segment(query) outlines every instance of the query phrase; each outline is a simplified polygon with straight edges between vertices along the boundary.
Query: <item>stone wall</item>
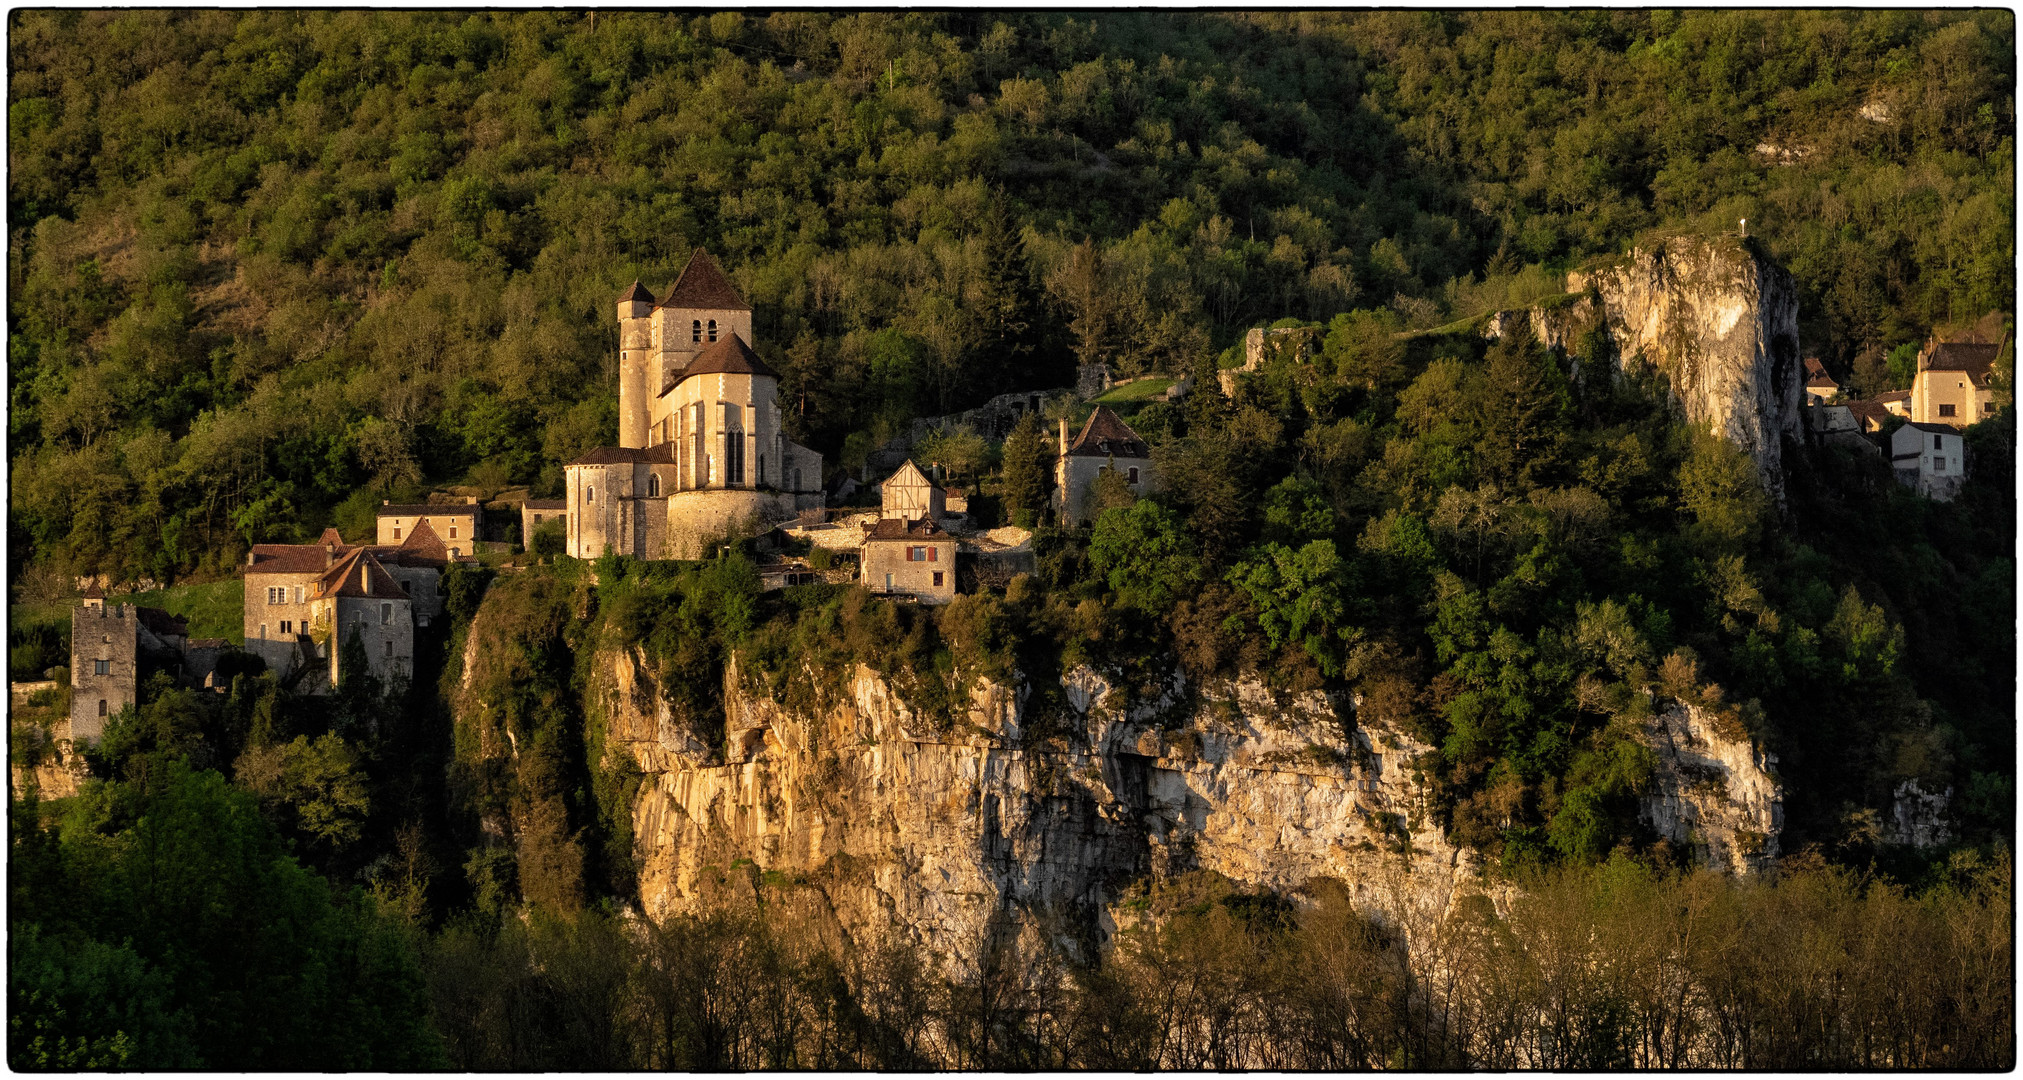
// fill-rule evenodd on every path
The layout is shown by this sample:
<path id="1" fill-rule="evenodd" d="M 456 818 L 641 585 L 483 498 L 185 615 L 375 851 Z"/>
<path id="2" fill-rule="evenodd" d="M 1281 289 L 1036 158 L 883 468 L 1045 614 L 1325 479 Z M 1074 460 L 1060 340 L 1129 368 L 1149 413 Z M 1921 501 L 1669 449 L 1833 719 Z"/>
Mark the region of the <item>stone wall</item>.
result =
<path id="1" fill-rule="evenodd" d="M 798 512 L 797 497 L 791 493 L 745 489 L 709 489 L 679 492 L 668 498 L 666 536 L 662 558 L 691 559 L 702 557 L 708 543 L 729 535 L 748 536 L 762 532 L 773 524 L 795 518 Z"/>

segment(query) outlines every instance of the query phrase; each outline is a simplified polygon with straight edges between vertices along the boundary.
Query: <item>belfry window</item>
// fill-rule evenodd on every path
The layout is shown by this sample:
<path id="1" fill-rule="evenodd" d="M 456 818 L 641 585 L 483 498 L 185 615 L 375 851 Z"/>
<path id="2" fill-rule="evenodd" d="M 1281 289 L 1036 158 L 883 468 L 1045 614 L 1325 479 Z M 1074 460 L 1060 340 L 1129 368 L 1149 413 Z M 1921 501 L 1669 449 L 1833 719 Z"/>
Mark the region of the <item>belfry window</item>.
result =
<path id="1" fill-rule="evenodd" d="M 713 342 L 718 341 L 716 320 L 708 320 L 707 329 L 709 342 Z"/>
<path id="2" fill-rule="evenodd" d="M 660 493 L 660 484 L 658 474 L 648 476 L 648 497 L 658 497 Z"/>
<path id="3" fill-rule="evenodd" d="M 700 343 L 702 339 L 702 325 L 700 320 L 694 320 L 692 324 L 691 339 L 692 343 Z"/>

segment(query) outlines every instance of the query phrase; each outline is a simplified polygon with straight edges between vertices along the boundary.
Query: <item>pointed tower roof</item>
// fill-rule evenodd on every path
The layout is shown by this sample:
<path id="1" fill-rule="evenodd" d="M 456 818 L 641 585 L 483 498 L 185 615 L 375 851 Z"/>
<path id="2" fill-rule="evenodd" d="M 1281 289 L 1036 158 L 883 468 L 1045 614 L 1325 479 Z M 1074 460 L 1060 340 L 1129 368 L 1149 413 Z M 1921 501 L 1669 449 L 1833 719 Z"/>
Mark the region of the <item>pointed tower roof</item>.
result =
<path id="1" fill-rule="evenodd" d="M 621 303 L 634 302 L 656 303 L 655 297 L 636 279 L 629 288 L 622 293 L 617 301 Z"/>
<path id="2" fill-rule="evenodd" d="M 327 527 L 323 531 L 317 542 L 321 546 L 342 548 L 346 546 L 338 530 L 333 527 Z"/>
<path id="3" fill-rule="evenodd" d="M 777 373 L 767 365 L 737 333 L 731 332 L 706 349 L 682 371 L 681 380 L 698 375 L 716 373 L 731 373 L 761 375 L 778 378 Z"/>
<path id="4" fill-rule="evenodd" d="M 698 248 L 677 280 L 659 306 L 669 308 L 691 308 L 725 310 L 750 310 L 749 306 L 705 249 Z"/>

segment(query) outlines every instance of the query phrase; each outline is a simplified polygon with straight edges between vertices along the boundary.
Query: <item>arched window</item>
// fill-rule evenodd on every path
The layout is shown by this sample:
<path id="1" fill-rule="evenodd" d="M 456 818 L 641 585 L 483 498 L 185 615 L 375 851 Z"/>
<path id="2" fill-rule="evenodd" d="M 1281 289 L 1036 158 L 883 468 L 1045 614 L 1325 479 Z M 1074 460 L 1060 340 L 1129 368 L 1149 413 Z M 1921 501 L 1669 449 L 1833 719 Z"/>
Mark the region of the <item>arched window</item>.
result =
<path id="1" fill-rule="evenodd" d="M 108 708 L 106 699 L 98 699 L 97 716 L 104 717 L 108 715 Z"/>
<path id="2" fill-rule="evenodd" d="M 585 503 L 594 503 L 595 496 L 594 493 L 594 486 L 589 486 L 585 488 Z"/>
<path id="3" fill-rule="evenodd" d="M 660 493 L 660 482 L 657 474 L 649 475 L 648 488 L 648 497 L 657 497 Z"/>
<path id="4" fill-rule="evenodd" d="M 708 333 L 708 339 L 711 343 L 717 341 L 717 325 L 714 319 L 708 321 L 707 327 Z"/>
<path id="5" fill-rule="evenodd" d="M 701 343 L 702 325 L 699 319 L 692 322 L 692 334 L 691 339 L 692 343 Z"/>

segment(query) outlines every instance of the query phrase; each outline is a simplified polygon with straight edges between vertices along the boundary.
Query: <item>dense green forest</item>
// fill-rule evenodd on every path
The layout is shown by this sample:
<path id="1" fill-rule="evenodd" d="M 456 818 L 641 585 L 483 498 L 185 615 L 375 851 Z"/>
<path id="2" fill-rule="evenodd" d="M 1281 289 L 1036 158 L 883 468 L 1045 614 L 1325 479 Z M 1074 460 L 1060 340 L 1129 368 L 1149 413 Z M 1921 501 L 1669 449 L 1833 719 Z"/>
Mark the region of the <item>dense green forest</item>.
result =
<path id="1" fill-rule="evenodd" d="M 1686 427 L 1662 389 L 1514 335 L 1489 344 L 1456 321 L 1558 292 L 1560 271 L 1660 234 L 1732 229 L 1797 275 L 1805 350 L 1879 387 L 1905 343 L 2013 306 L 2013 15 L 2004 11 L 652 16 L 648 14 L 16 12 L 10 25 L 10 577 L 19 598 L 63 602 L 73 573 L 165 582 L 221 576 L 256 542 L 367 531 L 376 501 L 451 483 L 555 489 L 561 461 L 615 434 L 615 295 L 636 276 L 657 290 L 704 244 L 744 289 L 798 436 L 847 465 L 910 419 L 1069 381 L 1078 358 L 1196 379 L 1187 399 L 1118 405 L 1154 448 L 1162 495 L 1104 486 L 1091 529 L 1048 518 L 1049 436 L 1032 417 L 998 445 L 959 431 L 921 450 L 978 485 L 978 506 L 1034 526 L 1039 571 L 937 610 L 890 607 L 840 585 L 763 592 L 744 549 L 692 564 L 551 558 L 511 576 L 455 568 L 410 683 L 298 699 L 251 670 L 214 695 L 151 682 L 94 749 L 78 796 L 13 804 L 8 1058 L 15 1067 L 453 1068 L 1995 1067 L 2010 1061 L 2015 548 L 2013 409 L 1968 431 L 1974 472 L 1952 504 L 1918 498 L 1865 455 L 1792 446 L 1781 501 L 1734 447 Z M 1424 740 L 1440 825 L 1530 898 L 1407 939 L 1316 883 L 1305 897 L 1258 896 L 1198 875 L 1146 892 L 1164 919 L 1097 959 L 983 939 L 962 972 L 893 942 L 815 948 L 785 884 L 755 877 L 748 903 L 657 924 L 638 920 L 629 805 L 640 775 L 585 704 L 596 652 L 639 647 L 686 724 L 720 740 L 727 669 L 787 703 L 819 696 L 803 665 L 871 664 L 925 717 L 948 714 L 967 681 L 1098 665 L 1129 695 L 1255 676 L 1277 691 L 1320 689 Z M 1637 820 L 1654 764 L 1636 736 L 1652 712 L 1679 702 L 1779 755 L 1786 863 L 1763 881 L 1714 875 Z M 1312 357 L 1277 356 L 1226 397 L 1213 369 L 1244 328 L 1284 322 L 1313 328 Z M 1905 780 L 1952 793 L 1950 843 L 1922 853 L 1889 841 L 1891 796 Z M 16 729 L 17 762 L 48 750 Z"/>
<path id="2" fill-rule="evenodd" d="M 161 581 L 230 565 L 247 544 L 360 525 L 381 494 L 458 480 L 555 488 L 562 459 L 613 437 L 615 295 L 635 277 L 662 289 L 697 244 L 713 249 L 753 303 L 760 351 L 782 373 L 797 437 L 836 459 L 847 438 L 1014 389 L 1064 384 L 1077 354 L 1178 374 L 1259 321 L 1384 309 L 1417 326 L 1492 304 L 1584 257 L 1616 252 L 1652 228 L 1730 228 L 1739 217 L 1800 280 L 1806 345 L 1837 367 L 2010 303 L 2013 281 L 2014 19 L 2001 11 L 1186 14 L 740 14 L 133 11 L 15 12 L 10 21 L 10 578 L 33 566 Z"/>

